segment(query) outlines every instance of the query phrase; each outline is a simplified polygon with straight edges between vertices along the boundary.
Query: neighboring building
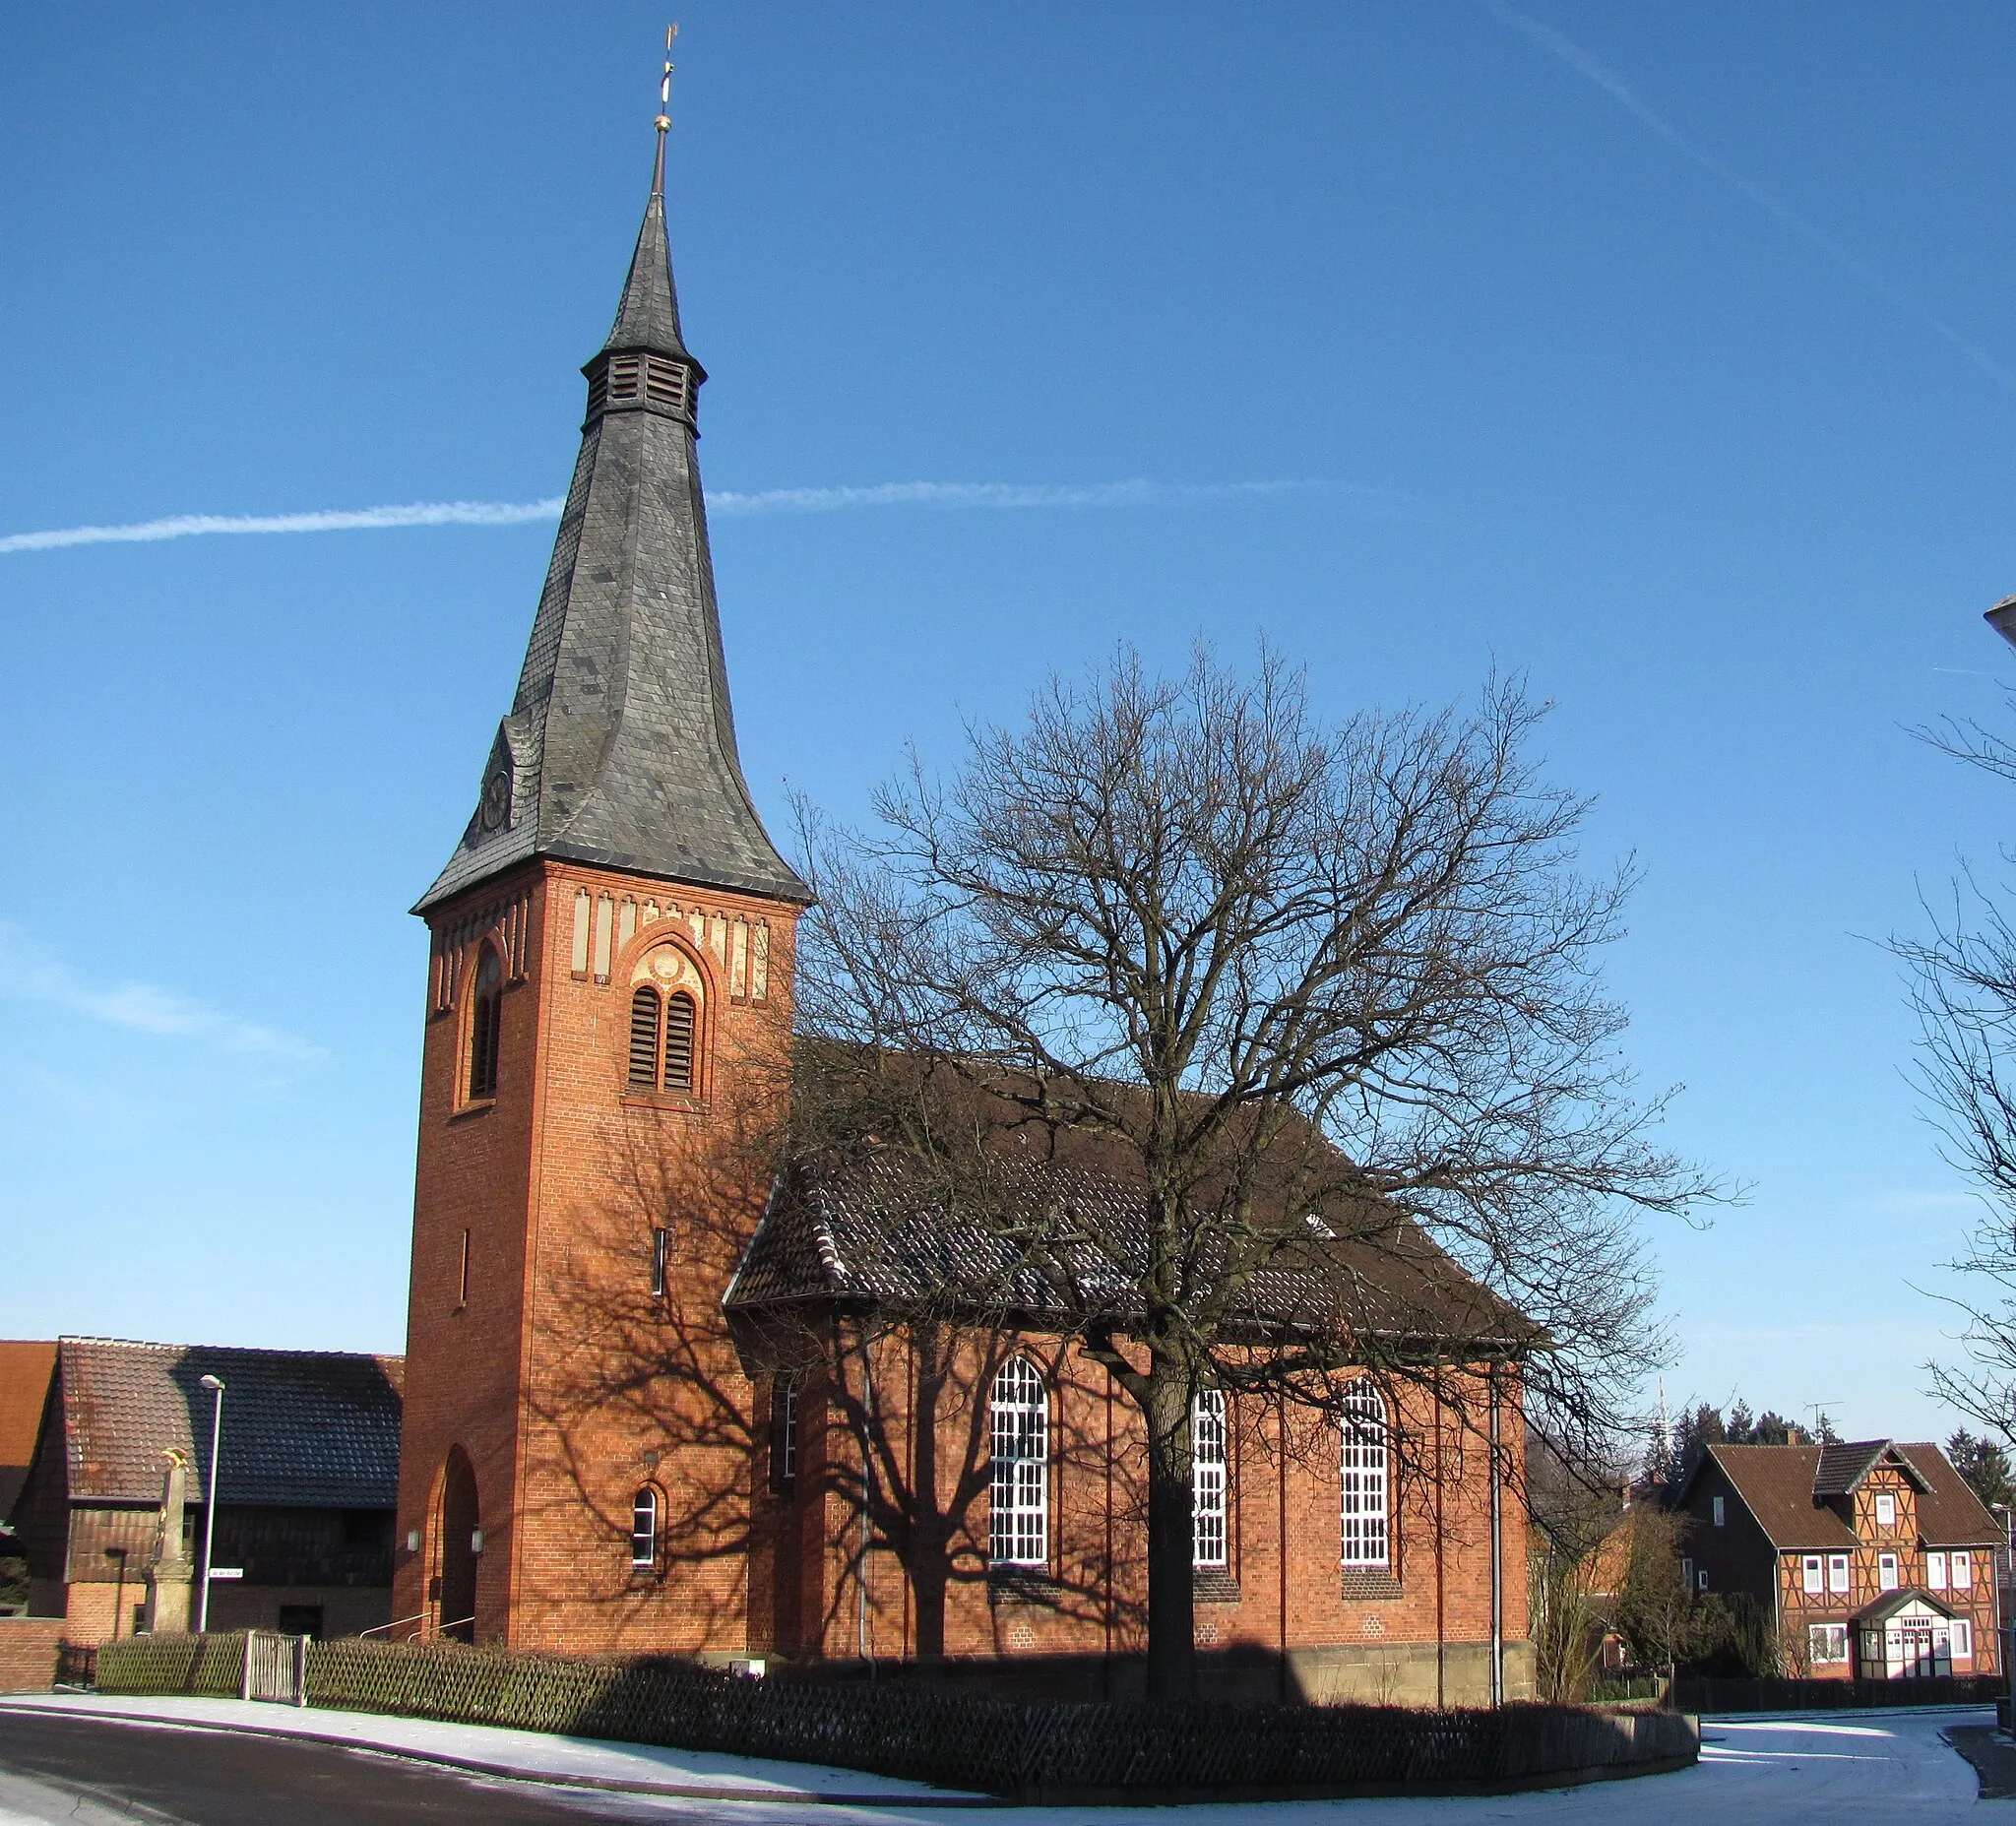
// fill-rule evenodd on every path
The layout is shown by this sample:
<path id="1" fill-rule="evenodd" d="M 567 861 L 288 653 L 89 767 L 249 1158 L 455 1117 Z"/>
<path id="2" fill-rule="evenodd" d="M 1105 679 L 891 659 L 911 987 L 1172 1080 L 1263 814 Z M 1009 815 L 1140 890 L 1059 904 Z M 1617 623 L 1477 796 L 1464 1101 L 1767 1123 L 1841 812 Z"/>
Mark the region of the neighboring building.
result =
<path id="1" fill-rule="evenodd" d="M 1696 1595 L 1742 1593 L 1766 1608 L 1794 1660 L 1803 1658 L 1814 1677 L 1907 1677 L 1936 1673 L 1992 1673 L 2000 1670 L 1997 1593 L 1992 1556 L 2002 1535 L 1994 1519 L 1935 1444 L 1875 1440 L 1825 1446 L 1707 1446 L 1675 1492 L 1675 1507 L 1684 1515 L 1683 1567 Z"/>
<path id="2" fill-rule="evenodd" d="M 210 1483 L 212 1395 L 200 1379 L 211 1374 L 225 1383 L 214 1563 L 240 1576 L 212 1581 L 209 1621 L 213 1628 L 264 1627 L 321 1636 L 352 1634 L 390 1621 L 392 1528 L 401 1421 L 401 1358 L 358 1354 L 173 1346 L 86 1338 L 61 1339 L 32 1463 L 11 1514 L 29 1563 L 31 1615 L 68 1618 L 71 1641 L 94 1642 L 148 1630 L 185 1627 L 196 1610 L 191 1588 L 202 1575 L 202 1508 Z"/>
<path id="3" fill-rule="evenodd" d="M 1060 1656 L 1106 1672 L 1141 1647 L 1145 1583 L 1137 1418 L 1099 1365 L 1043 1334 L 1040 1310 L 935 1352 L 908 1334 L 864 1344 L 880 1289 L 950 1243 L 916 1203 L 828 1181 L 774 1193 L 765 1143 L 790 1095 L 793 926 L 809 893 L 765 833 L 738 762 L 697 460 L 696 401 L 706 374 L 684 345 L 666 248 L 661 137 L 658 168 L 612 332 L 589 364 L 581 448 L 511 710 L 489 746 L 467 830 L 416 910 L 430 929 L 394 1611 L 435 1631 L 536 1649 L 937 1661 Z M 1507 1692 L 1528 1691 L 1524 1512 L 1498 1497 L 1483 1435 L 1495 1420 L 1514 1460 L 1524 1435 L 1510 1315 L 1414 1232 L 1419 1285 L 1393 1286 L 1394 1262 L 1310 1246 L 1310 1273 L 1358 1278 L 1357 1294 L 1393 1314 L 1452 1305 L 1476 1316 L 1476 1364 L 1401 1390 L 1360 1383 L 1342 1426 L 1257 1401 L 1200 1411 L 1197 1641 L 1265 1670 L 1263 1689 L 1472 1702 L 1491 1695 L 1495 1643 Z M 790 1371 L 768 1346 L 785 1308 L 838 1346 L 840 1368 Z M 1125 1201 L 1126 1185 L 1094 1174 L 1086 1195 Z M 1393 1433 L 1405 1432 L 1416 1477 L 1399 1478 Z"/>
<path id="4" fill-rule="evenodd" d="M 28 1473 L 53 1373 L 57 1347 L 53 1341 L 0 1341 L 0 1522 L 8 1516 Z"/>

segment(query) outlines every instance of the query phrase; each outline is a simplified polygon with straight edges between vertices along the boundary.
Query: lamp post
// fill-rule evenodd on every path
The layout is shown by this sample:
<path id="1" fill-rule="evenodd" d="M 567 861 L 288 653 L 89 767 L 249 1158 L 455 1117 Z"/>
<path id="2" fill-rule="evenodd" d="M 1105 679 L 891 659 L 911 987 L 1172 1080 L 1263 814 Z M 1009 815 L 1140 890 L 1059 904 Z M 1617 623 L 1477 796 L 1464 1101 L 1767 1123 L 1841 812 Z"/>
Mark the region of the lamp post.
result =
<path id="1" fill-rule="evenodd" d="M 202 1579 L 200 1587 L 196 1632 L 200 1635 L 206 1632 L 214 1547 L 215 1515 L 220 1469 L 219 1464 L 221 1405 L 225 1384 L 220 1377 L 210 1374 L 200 1377 L 200 1385 L 213 1394 L 213 1421 L 210 1459 L 205 1483 L 205 1530 Z"/>

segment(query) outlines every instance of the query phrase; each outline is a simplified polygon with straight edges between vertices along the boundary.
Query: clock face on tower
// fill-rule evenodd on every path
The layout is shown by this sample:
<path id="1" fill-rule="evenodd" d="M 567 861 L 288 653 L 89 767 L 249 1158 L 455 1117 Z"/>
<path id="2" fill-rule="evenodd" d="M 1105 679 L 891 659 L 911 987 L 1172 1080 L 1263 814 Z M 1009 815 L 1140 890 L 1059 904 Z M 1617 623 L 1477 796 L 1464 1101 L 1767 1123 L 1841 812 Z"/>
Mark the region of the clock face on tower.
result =
<path id="1" fill-rule="evenodd" d="M 484 831 L 494 831 L 503 825 L 509 811 L 511 796 L 511 781 L 508 769 L 500 767 L 486 782 L 483 790 L 479 814 L 481 825 Z"/>

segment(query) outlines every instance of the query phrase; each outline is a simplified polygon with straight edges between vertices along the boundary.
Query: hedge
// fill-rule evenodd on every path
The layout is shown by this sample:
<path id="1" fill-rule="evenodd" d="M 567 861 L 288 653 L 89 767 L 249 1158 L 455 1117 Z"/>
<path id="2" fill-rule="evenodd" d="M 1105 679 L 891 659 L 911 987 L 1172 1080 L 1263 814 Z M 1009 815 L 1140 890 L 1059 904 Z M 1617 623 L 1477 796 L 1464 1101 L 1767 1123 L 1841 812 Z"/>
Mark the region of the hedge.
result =
<path id="1" fill-rule="evenodd" d="M 1283 1797 L 1531 1786 L 1681 1766 L 1696 1759 L 1699 1733 L 1692 1720 L 1672 1714 L 1531 1706 L 1436 1713 L 1375 1706 L 1261 1707 L 1026 1703 L 901 1684 L 843 1687 L 780 1677 L 752 1679 L 667 1656 L 625 1660 L 563 1657 L 449 1644 L 404 1645 L 351 1639 L 311 1646 L 307 1659 L 310 1705 L 829 1765 L 1027 1800 Z M 106 1693 L 237 1693 L 244 1637 L 140 1639 L 103 1646 L 98 1686 Z"/>

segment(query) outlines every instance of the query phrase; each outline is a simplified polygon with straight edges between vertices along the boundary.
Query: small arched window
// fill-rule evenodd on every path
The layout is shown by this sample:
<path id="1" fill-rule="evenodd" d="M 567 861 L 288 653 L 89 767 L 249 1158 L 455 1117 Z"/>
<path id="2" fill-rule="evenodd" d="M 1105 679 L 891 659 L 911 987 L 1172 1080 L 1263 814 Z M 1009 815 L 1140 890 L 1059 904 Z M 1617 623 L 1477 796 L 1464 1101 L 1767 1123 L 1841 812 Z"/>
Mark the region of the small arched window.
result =
<path id="1" fill-rule="evenodd" d="M 990 1559 L 994 1564 L 1034 1566 L 1047 1562 L 1047 1393 L 1042 1378 L 1029 1358 L 1017 1354 L 1004 1364 L 993 1381 L 990 1405 Z"/>
<path id="2" fill-rule="evenodd" d="M 1198 1569 L 1219 1570 L 1228 1565 L 1228 1434 L 1226 1397 L 1222 1390 L 1205 1390 L 1194 1399 L 1192 1411 L 1193 1563 Z"/>
<path id="3" fill-rule="evenodd" d="M 1341 1481 L 1342 1563 L 1348 1568 L 1384 1569 L 1390 1564 L 1390 1491 L 1388 1431 L 1385 1403 L 1372 1381 L 1360 1378 L 1346 1391 L 1343 1405 Z"/>
<path id="4" fill-rule="evenodd" d="M 631 1534 L 631 1563 L 634 1570 L 656 1570 L 659 1559 L 661 1500 L 659 1492 L 655 1486 L 648 1484 L 637 1489 L 634 1499 Z"/>
<path id="5" fill-rule="evenodd" d="M 667 999 L 665 1008 L 662 1085 L 665 1090 L 688 1092 L 694 1087 L 694 1048 L 696 1026 L 696 1010 L 692 996 L 682 990 L 673 992 Z"/>
<path id="6" fill-rule="evenodd" d="M 495 1098 L 497 1088 L 500 1039 L 502 971 L 496 951 L 486 944 L 483 948 L 473 983 L 473 1004 L 471 1019 L 468 1093 L 471 1102 Z"/>
<path id="7" fill-rule="evenodd" d="M 660 1052 L 661 999 L 656 988 L 648 984 L 638 986 L 632 996 L 628 1079 L 632 1086 L 657 1088 Z"/>

